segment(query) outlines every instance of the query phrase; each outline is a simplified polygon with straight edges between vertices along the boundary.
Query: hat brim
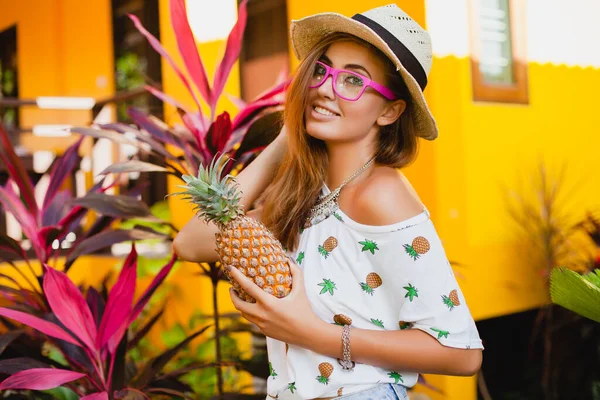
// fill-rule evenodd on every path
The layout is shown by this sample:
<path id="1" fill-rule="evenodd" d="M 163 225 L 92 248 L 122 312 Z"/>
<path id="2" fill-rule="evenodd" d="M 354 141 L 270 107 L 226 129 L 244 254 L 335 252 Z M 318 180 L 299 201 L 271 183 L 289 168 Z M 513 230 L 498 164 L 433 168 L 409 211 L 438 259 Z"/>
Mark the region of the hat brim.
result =
<path id="1" fill-rule="evenodd" d="M 292 20 L 290 28 L 290 35 L 293 49 L 297 59 L 302 60 L 308 54 L 310 50 L 326 36 L 336 32 L 347 33 L 355 36 L 371 44 L 380 50 L 393 62 L 404 81 L 412 97 L 414 105 L 412 115 L 414 125 L 417 135 L 428 140 L 434 140 L 438 135 L 438 129 L 434 118 L 427 104 L 422 91 L 414 77 L 409 73 L 385 41 L 371 29 L 362 23 L 337 13 L 322 13 L 303 18 L 299 20 Z"/>

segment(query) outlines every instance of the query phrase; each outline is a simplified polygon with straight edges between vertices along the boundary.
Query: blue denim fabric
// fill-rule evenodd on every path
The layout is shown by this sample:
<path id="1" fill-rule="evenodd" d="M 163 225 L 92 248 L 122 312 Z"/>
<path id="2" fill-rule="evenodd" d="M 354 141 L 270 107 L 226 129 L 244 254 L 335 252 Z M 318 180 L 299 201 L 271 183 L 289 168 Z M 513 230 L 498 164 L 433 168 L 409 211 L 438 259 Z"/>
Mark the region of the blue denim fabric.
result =
<path id="1" fill-rule="evenodd" d="M 403 385 L 386 383 L 387 384 L 381 384 L 369 389 L 354 393 L 337 397 L 337 399 L 352 400 L 409 400 L 406 389 Z"/>

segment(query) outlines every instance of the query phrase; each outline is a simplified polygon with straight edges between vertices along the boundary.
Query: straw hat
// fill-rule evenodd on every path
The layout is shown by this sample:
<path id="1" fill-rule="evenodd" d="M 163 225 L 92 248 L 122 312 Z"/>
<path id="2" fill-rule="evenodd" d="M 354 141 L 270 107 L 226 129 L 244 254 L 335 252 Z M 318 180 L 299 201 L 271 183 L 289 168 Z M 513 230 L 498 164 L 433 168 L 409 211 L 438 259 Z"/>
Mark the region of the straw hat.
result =
<path id="1" fill-rule="evenodd" d="M 417 135 L 432 141 L 438 136 L 437 126 L 423 95 L 423 91 L 427 84 L 427 78 L 431 68 L 432 60 L 432 52 L 430 36 L 421 26 L 395 4 L 385 5 L 355 15 L 351 18 L 337 13 L 320 13 L 297 20 L 293 20 L 291 24 L 291 40 L 295 54 L 301 60 L 308 54 L 310 50 L 326 36 L 332 33 L 339 32 L 351 34 L 373 45 L 381 51 L 392 60 L 403 79 L 413 99 L 414 107 L 412 115 Z"/>

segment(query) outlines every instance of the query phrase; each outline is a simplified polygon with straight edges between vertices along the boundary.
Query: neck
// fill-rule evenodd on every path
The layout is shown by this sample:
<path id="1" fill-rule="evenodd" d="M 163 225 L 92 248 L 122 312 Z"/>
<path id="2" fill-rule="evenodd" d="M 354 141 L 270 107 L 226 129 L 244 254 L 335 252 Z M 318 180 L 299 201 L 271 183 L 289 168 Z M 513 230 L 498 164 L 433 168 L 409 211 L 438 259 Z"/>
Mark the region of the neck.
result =
<path id="1" fill-rule="evenodd" d="M 374 155 L 374 150 L 369 146 L 365 146 L 364 143 L 338 143 L 333 144 L 327 143 L 328 159 L 328 166 L 326 178 L 326 184 L 329 189 L 333 191 L 342 184 L 345 180 L 349 178 L 368 162 Z M 357 182 L 361 177 L 366 175 L 365 171 L 352 182 L 347 185 Z"/>

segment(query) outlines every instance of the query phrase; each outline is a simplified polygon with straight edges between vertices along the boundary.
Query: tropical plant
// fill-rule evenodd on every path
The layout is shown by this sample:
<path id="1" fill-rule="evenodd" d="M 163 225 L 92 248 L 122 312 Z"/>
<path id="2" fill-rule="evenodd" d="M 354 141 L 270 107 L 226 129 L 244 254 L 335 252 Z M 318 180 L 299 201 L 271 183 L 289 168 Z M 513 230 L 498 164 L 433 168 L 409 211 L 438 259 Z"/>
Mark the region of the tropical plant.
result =
<path id="1" fill-rule="evenodd" d="M 596 315 L 597 310 L 591 311 L 592 303 L 579 308 L 582 297 L 589 301 L 598 301 L 598 279 L 593 270 L 600 267 L 588 251 L 590 237 L 600 246 L 600 234 L 597 229 L 587 230 L 588 239 L 581 227 L 590 227 L 590 221 L 581 222 L 569 211 L 576 208 L 572 205 L 573 193 L 566 190 L 566 171 L 564 167 L 557 173 L 550 171 L 546 165 L 541 164 L 537 176 L 529 177 L 525 189 L 511 191 L 509 211 L 521 234 L 518 241 L 519 253 L 529 267 L 534 269 L 547 286 L 549 296 L 568 310 L 550 302 L 539 307 L 530 339 L 529 361 L 533 361 L 535 354 L 540 353 L 538 364 L 532 365 L 530 370 L 540 382 L 533 382 L 532 388 L 539 386 L 540 396 L 546 399 L 575 398 L 589 398 L 593 386 L 600 378 L 600 374 L 591 372 L 600 361 L 600 325 L 569 310 L 581 310 L 583 315 L 589 318 Z M 533 373 L 538 367 L 540 374 Z"/>
<path id="2" fill-rule="evenodd" d="M 50 312 L 39 316 L 31 313 L 0 307 L 0 315 L 35 329 L 46 336 L 48 346 L 59 350 L 63 356 L 61 368 L 42 367 L 39 363 L 31 369 L 29 360 L 9 359 L 0 363 L 12 363 L 13 371 L 19 368 L 0 384 L 0 390 L 15 389 L 25 389 L 42 390 L 55 388 L 64 384 L 78 395 L 93 399 L 126 398 L 131 393 L 160 393 L 175 396 L 186 397 L 190 389 L 178 379 L 187 372 L 205 366 L 191 363 L 167 374 L 158 374 L 180 349 L 207 330 L 207 325 L 186 338 L 172 348 L 141 365 L 128 362 L 126 355 L 128 349 L 134 346 L 158 318 L 154 317 L 134 336 L 128 338 L 126 334 L 129 327 L 142 311 L 152 295 L 170 271 L 175 261 L 174 255 L 137 300 L 133 301 L 136 285 L 136 266 L 137 254 L 134 246 L 122 267 L 119 277 L 105 299 L 91 287 L 85 296 L 65 274 L 44 264 L 45 273 L 43 279 L 44 296 L 50 307 Z"/>
<path id="3" fill-rule="evenodd" d="M 553 303 L 557 304 L 594 321 L 600 322 L 600 220 L 589 212 L 584 221 L 578 225 L 586 232 L 589 238 L 593 242 L 595 253 L 590 258 L 590 260 L 583 274 L 564 268 L 557 268 L 552 271 L 550 282 L 550 292 Z"/>
<path id="4" fill-rule="evenodd" d="M 201 165 L 208 165 L 216 155 L 225 155 L 232 160 L 226 167 L 222 174 L 235 174 L 245 167 L 279 132 L 281 125 L 281 115 L 287 82 L 282 75 L 276 85 L 248 103 L 236 98 L 229 97 L 238 108 L 238 114 L 232 119 L 227 110 L 217 115 L 217 104 L 222 97 L 226 82 L 240 54 L 247 17 L 246 0 L 240 2 L 237 21 L 229 35 L 222 60 L 218 63 L 212 85 L 210 84 L 187 17 L 185 0 L 169 0 L 172 27 L 178 48 L 183 60 L 187 74 L 179 67 L 158 40 L 146 30 L 135 16 L 129 15 L 137 29 L 146 37 L 151 45 L 173 69 L 180 80 L 187 89 L 194 105 L 192 110 L 179 101 L 151 86 L 145 86 L 153 95 L 176 108 L 184 127 L 172 127 L 155 117 L 135 108 L 130 108 L 127 113 L 135 126 L 120 123 L 102 124 L 92 127 L 75 128 L 71 131 L 96 138 L 106 138 L 115 142 L 135 146 L 140 152 L 152 155 L 161 165 L 134 160 L 129 160 L 115 164 L 106 169 L 103 173 L 144 172 L 166 173 L 181 180 L 183 175 L 195 175 Z M 218 263 L 199 263 L 202 274 L 210 278 L 213 293 L 214 347 L 216 364 L 217 390 L 219 398 L 225 395 L 222 365 L 226 364 L 221 349 L 221 340 L 228 328 L 222 327 L 217 298 L 217 285 L 225 279 Z M 257 370 L 252 361 L 244 360 L 233 360 L 238 367 Z M 205 102 L 209 111 L 208 115 L 204 114 L 200 98 Z"/>

